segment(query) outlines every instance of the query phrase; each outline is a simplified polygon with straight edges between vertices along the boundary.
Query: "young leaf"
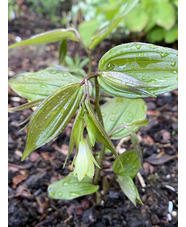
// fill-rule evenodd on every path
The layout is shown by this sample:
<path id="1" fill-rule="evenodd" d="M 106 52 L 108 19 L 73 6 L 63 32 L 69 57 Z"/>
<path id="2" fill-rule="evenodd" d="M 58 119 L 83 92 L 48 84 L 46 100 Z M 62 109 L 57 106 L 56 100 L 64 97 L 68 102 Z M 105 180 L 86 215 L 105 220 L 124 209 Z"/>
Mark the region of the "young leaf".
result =
<path id="1" fill-rule="evenodd" d="M 141 203 L 142 203 L 139 197 L 139 195 L 136 187 L 132 179 L 130 178 L 132 177 L 126 176 L 119 176 L 117 179 L 117 181 L 119 184 L 121 188 L 124 193 L 128 198 L 129 199 L 130 199 L 132 203 L 136 206 L 136 200 L 140 202 Z"/>
<path id="2" fill-rule="evenodd" d="M 113 170 L 115 174 L 123 176 L 131 176 L 129 177 L 134 178 L 138 172 L 140 168 L 140 166 L 138 156 L 135 150 L 128 150 L 119 155 L 119 156 L 124 168 L 124 170 L 122 170 L 120 164 L 117 159 L 114 161 L 113 166 Z"/>
<path id="3" fill-rule="evenodd" d="M 75 29 L 70 28 L 68 29 L 56 29 L 46 32 L 36 35 L 35 35 L 30 38 L 26 40 L 20 41 L 22 42 L 15 43 L 9 46 L 9 48 L 12 48 L 17 46 L 26 45 L 33 45 L 46 43 L 50 43 L 60 41 L 63 39 L 69 39 L 75 41 L 79 41 L 79 37 L 77 37 L 77 35 L 74 30 Z"/>
<path id="4" fill-rule="evenodd" d="M 61 133 L 75 113 L 82 97 L 82 93 L 83 89 L 78 83 L 73 83 L 75 84 L 70 84 L 63 87 L 59 89 L 49 96 L 40 104 L 32 115 L 29 125 L 29 127 L 27 135 L 26 146 L 22 159 L 23 160 L 34 150 L 48 142 L 54 138 Z"/>
<path id="5" fill-rule="evenodd" d="M 139 162 L 141 167 L 143 164 L 143 152 L 140 146 L 140 145 L 137 135 L 131 130 L 129 130 L 131 135 L 131 140 L 134 148 L 138 156 Z"/>
<path id="6" fill-rule="evenodd" d="M 59 64 L 60 64 L 64 65 L 65 61 L 65 59 L 67 51 L 67 39 L 65 39 L 60 42 L 59 51 Z"/>
<path id="7" fill-rule="evenodd" d="M 35 100 L 45 98 L 61 87 L 70 83 L 73 83 L 80 82 L 81 79 L 76 78 L 76 77 L 71 75 L 69 72 L 64 69 L 60 68 L 60 70 L 56 67 L 50 67 L 45 69 L 34 73 L 24 73 L 11 78 L 9 81 L 9 84 L 14 91 L 19 95 L 27 99 L 32 101 Z"/>
<path id="8" fill-rule="evenodd" d="M 65 166 L 69 156 L 73 149 L 75 142 L 78 149 L 78 145 L 81 140 L 83 140 L 84 123 L 83 115 L 84 111 L 83 113 L 83 109 L 81 106 L 80 109 L 79 109 L 74 122 L 73 125 L 70 138 L 68 153 L 66 157 L 65 162 L 63 166 L 64 168 Z"/>
<path id="9" fill-rule="evenodd" d="M 118 25 L 122 19 L 124 19 L 127 14 L 138 4 L 139 0 L 128 0 L 122 5 L 121 9 L 121 13 L 120 11 L 119 15 L 123 15 L 119 17 L 108 23 L 103 27 L 102 27 L 96 31 L 95 32 L 92 37 L 89 45 L 89 49 L 93 50 L 96 46 L 110 34 Z"/>
<path id="10" fill-rule="evenodd" d="M 17 107 L 9 108 L 9 111 L 20 111 L 34 107 L 39 105 L 44 99 L 37 99 L 39 100 L 35 100 L 31 102 L 29 102 L 27 103 Z"/>
<path id="11" fill-rule="evenodd" d="M 105 131 L 103 127 L 99 121 L 93 110 L 89 100 L 86 100 L 85 103 L 87 110 L 88 113 L 85 113 L 85 117 L 84 118 L 87 125 L 87 129 L 91 131 L 92 135 L 94 135 L 96 140 L 97 141 L 103 143 L 116 157 L 117 159 L 118 157 L 118 155 L 112 142 Z M 121 162 L 119 159 L 121 166 L 122 166 Z"/>
<path id="12" fill-rule="evenodd" d="M 178 84 L 178 53 L 176 50 L 150 44 L 134 42 L 135 43 L 131 43 L 119 45 L 111 49 L 111 50 L 104 54 L 99 63 L 99 70 L 103 72 L 119 72 L 129 76 L 150 86 L 142 89 L 140 93 L 135 93 L 133 96 L 130 92 L 130 98 L 145 97 L 149 96 L 147 92 L 156 95 L 170 91 L 177 88 Z M 104 83 L 104 80 L 100 81 Z M 139 86 L 138 89 L 139 92 Z"/>
<path id="13" fill-rule="evenodd" d="M 102 113 L 105 130 L 108 134 L 114 129 L 122 125 L 134 123 L 133 125 L 129 126 L 134 132 L 138 131 L 140 126 L 137 124 L 135 124 L 135 122 L 143 120 L 146 118 L 146 103 L 141 99 L 129 99 L 121 97 L 117 97 L 112 99 L 101 106 L 101 111 Z M 122 127 L 124 128 L 120 128 L 112 133 L 110 138 L 113 139 L 118 139 L 123 138 L 129 135 L 130 135 L 130 133 L 127 128 Z"/>
<path id="14" fill-rule="evenodd" d="M 99 186 L 97 185 L 92 185 L 91 183 L 92 179 L 88 177 L 86 177 L 81 181 L 78 180 L 77 176 L 74 176 L 74 173 L 71 173 L 63 179 L 56 182 L 52 184 L 48 187 L 48 196 L 53 199 L 71 200 L 72 199 L 82 196 L 94 193 L 95 192 L 99 189 Z"/>

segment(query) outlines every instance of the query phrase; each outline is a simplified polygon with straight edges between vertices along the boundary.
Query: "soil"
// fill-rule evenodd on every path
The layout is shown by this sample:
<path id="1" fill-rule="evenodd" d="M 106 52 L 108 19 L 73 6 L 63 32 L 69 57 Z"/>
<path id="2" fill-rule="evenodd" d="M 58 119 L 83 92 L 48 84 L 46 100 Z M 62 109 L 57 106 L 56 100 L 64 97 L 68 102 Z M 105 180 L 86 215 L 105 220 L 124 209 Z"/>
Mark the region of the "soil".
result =
<path id="1" fill-rule="evenodd" d="M 175 89 L 174 91 L 161 95 L 156 98 L 148 98 L 144 99 L 148 105 L 147 116 L 149 120 L 149 125 L 140 129 L 138 133 L 144 156 L 144 166 L 140 170 L 140 176 L 135 178 L 135 182 L 144 205 L 138 205 L 135 207 L 126 197 L 120 189 L 117 181 L 113 184 L 110 190 L 101 203 L 100 206 L 94 207 L 91 195 L 78 198 L 70 201 L 54 200 L 47 197 L 47 187 L 52 183 L 63 178 L 69 173 L 73 155 L 71 155 L 65 168 L 61 169 L 63 164 L 68 150 L 68 146 L 73 119 L 64 130 L 57 138 L 33 152 L 24 162 L 21 162 L 21 158 L 25 145 L 25 140 L 27 129 L 18 132 L 21 128 L 18 124 L 27 118 L 33 110 L 26 110 L 19 112 L 9 113 L 9 154 L 8 177 L 9 209 L 9 226 L 12 227 L 41 227 L 45 226 L 50 227 L 70 226 L 87 227 L 102 227 L 106 226 L 118 227 L 122 226 L 131 227 L 148 227 L 153 226 L 170 227 L 177 226 L 178 222 L 178 197 L 177 193 L 178 173 L 178 162 L 177 158 L 178 140 L 178 93 Z M 45 45 L 35 46 L 25 46 L 9 50 L 9 78 L 21 72 L 32 72 L 40 70 L 58 63 L 58 43 Z M 18 36 L 24 39 L 36 33 L 49 30 L 56 27 L 43 18 L 38 19 L 29 17 L 9 22 L 9 43 L 15 42 L 15 37 Z M 114 46 L 123 42 L 142 41 L 145 39 L 134 35 L 130 37 L 122 38 L 118 41 L 110 40 L 103 41 L 96 49 L 94 53 L 93 66 L 95 68 L 101 56 L 109 49 Z M 112 164 L 114 157 L 107 152 L 103 167 L 102 176 L 106 176 L 109 179 L 112 174 Z M 24 98 L 18 97 L 10 88 L 9 93 L 9 107 L 19 106 L 27 101 Z M 77 53 L 83 58 L 87 57 L 84 52 L 75 42 L 69 42 L 68 53 L 73 56 Z M 132 148 L 130 138 L 129 137 L 120 146 L 119 150 Z M 177 43 L 173 43 L 172 47 L 177 48 Z M 171 202 L 173 205 L 173 210 L 171 210 Z M 159 45 L 167 45 L 163 43 Z"/>

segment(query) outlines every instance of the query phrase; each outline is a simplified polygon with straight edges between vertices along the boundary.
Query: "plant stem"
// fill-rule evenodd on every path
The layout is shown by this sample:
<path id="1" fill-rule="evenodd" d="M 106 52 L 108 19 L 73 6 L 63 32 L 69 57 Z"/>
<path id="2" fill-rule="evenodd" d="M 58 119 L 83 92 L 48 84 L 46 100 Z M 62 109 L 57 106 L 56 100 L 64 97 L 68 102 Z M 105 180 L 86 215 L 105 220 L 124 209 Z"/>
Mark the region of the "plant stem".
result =
<path id="1" fill-rule="evenodd" d="M 92 54 L 90 53 L 88 53 L 89 63 L 89 69 L 88 73 L 91 73 L 92 71 Z"/>
<path id="2" fill-rule="evenodd" d="M 94 184 L 98 184 L 99 180 L 100 180 L 100 176 L 102 168 L 105 152 L 105 146 L 106 145 L 102 144 L 99 158 L 98 163 L 100 167 L 99 169 L 97 166 L 95 176 L 93 182 Z M 99 101 L 99 86 L 98 81 L 96 76 L 95 79 L 95 87 L 96 91 L 95 98 L 95 106 L 99 121 L 100 121 L 103 126 L 103 120 L 100 108 Z"/>

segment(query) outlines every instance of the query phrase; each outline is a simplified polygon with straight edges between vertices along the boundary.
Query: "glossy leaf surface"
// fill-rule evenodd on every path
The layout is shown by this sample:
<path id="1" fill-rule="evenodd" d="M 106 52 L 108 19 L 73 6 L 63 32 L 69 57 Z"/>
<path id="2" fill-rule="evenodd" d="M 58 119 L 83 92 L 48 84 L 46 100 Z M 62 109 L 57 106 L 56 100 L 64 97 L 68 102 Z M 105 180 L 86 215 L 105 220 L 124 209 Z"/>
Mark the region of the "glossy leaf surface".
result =
<path id="1" fill-rule="evenodd" d="M 126 2 L 122 4 L 121 11 L 122 12 L 119 12 L 120 17 L 117 18 L 112 21 L 107 23 L 107 24 L 96 31 L 95 32 L 92 36 L 89 47 L 92 50 L 103 40 L 115 29 L 123 18 L 136 6 L 139 1 L 140 0 L 127 0 Z"/>
<path id="2" fill-rule="evenodd" d="M 120 164 L 118 161 L 119 160 L 115 160 L 113 164 L 113 170 L 115 174 L 123 176 L 131 176 L 129 177 L 134 178 L 138 172 L 140 168 L 138 157 L 138 156 L 135 150 L 128 150 L 119 155 L 119 156 L 124 168 L 124 170 L 121 169 Z"/>
<path id="3" fill-rule="evenodd" d="M 39 105 L 43 100 L 44 99 L 37 99 L 39 100 L 35 100 L 31 102 L 29 102 L 27 103 L 17 107 L 9 108 L 9 111 L 20 111 L 34 107 Z"/>
<path id="4" fill-rule="evenodd" d="M 29 127 L 27 135 L 26 146 L 22 159 L 23 160 L 34 150 L 48 142 L 54 138 L 61 133 L 68 123 L 73 116 L 76 111 L 82 96 L 83 88 L 78 85 L 80 84 L 73 83 L 75 84 L 70 84 L 63 87 L 59 89 L 46 98 L 38 107 L 32 115 L 29 125 Z"/>
<path id="5" fill-rule="evenodd" d="M 103 118 L 105 130 L 108 134 L 114 129 L 122 125 L 131 124 L 131 123 L 143 120 L 146 118 L 146 106 L 145 102 L 141 99 L 128 99 L 126 98 L 118 97 L 112 99 L 101 106 L 101 110 Z M 114 132 L 112 134 L 110 138 L 113 139 L 119 139 L 127 136 L 131 134 L 130 133 L 129 130 L 123 127 L 124 128 L 120 128 Z M 129 127 L 135 132 L 139 130 L 139 126 L 138 124 L 134 124 L 130 126 Z"/>
<path id="6" fill-rule="evenodd" d="M 69 39 L 75 41 L 79 41 L 78 36 L 77 38 L 76 34 L 73 29 L 69 28 L 70 29 L 57 29 L 46 32 L 33 36 L 30 38 L 26 40 L 24 40 L 20 42 L 12 44 L 12 45 L 8 47 L 11 48 L 18 46 L 25 45 L 33 45 L 37 44 L 50 43 L 59 41 L 63 39 Z"/>
<path id="7" fill-rule="evenodd" d="M 78 178 L 72 173 L 71 173 L 63 179 L 52 184 L 48 187 L 48 196 L 51 198 L 56 199 L 69 200 L 82 196 L 96 192 L 99 188 L 99 186 L 97 185 L 92 185 L 91 183 L 92 179 L 88 177 L 86 177 L 81 181 L 79 182 Z"/>
<path id="8" fill-rule="evenodd" d="M 155 95 L 156 95 L 170 91 L 177 88 L 178 84 L 178 53 L 176 50 L 155 45 L 151 44 L 141 43 L 129 43 L 117 46 L 113 48 L 109 51 L 104 54 L 99 63 L 99 70 L 105 72 L 109 71 L 114 72 L 118 72 L 123 73 L 141 82 L 149 85 L 149 89 L 148 87 L 142 89 Z M 150 95 L 143 93 L 136 93 L 132 94 L 132 91 L 129 97 L 134 98 L 143 97 L 147 97 Z M 103 80 L 100 82 L 104 82 Z"/>
<path id="9" fill-rule="evenodd" d="M 87 125 L 87 129 L 91 131 L 92 135 L 94 135 L 97 142 L 101 142 L 102 143 L 118 158 L 118 155 L 112 142 L 105 131 L 103 127 L 99 121 L 93 110 L 89 100 L 86 100 L 85 102 L 87 110 L 87 112 L 89 113 L 85 114 L 85 122 Z M 121 165 L 121 162 L 120 163 Z"/>
<path id="10" fill-rule="evenodd" d="M 67 39 L 65 39 L 60 42 L 59 51 L 59 64 L 65 65 L 64 64 L 67 51 Z"/>
<path id="11" fill-rule="evenodd" d="M 71 75 L 69 72 L 64 69 L 62 71 L 62 68 L 58 69 L 57 67 L 49 67 L 49 68 L 33 73 L 24 73 L 11 78 L 9 81 L 9 84 L 14 91 L 19 95 L 29 100 L 33 101 L 33 100 L 45 98 L 52 93 L 61 87 L 70 83 L 80 82 L 79 81 L 81 80 Z"/>
<path id="12" fill-rule="evenodd" d="M 136 187 L 131 177 L 127 176 L 119 176 L 117 179 L 117 181 L 119 184 L 121 188 L 124 193 L 128 198 L 129 199 L 130 199 L 132 203 L 136 206 L 136 200 L 141 203 L 142 203 L 139 197 L 139 195 Z"/>

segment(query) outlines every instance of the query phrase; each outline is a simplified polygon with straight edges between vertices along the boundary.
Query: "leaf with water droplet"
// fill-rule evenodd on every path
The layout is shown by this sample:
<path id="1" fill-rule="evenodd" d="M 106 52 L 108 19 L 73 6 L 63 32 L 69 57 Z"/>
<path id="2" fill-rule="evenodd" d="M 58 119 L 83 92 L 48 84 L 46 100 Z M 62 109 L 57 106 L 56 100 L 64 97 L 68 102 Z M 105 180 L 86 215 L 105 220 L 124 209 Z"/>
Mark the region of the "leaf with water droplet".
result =
<path id="1" fill-rule="evenodd" d="M 105 130 L 108 134 L 114 129 L 122 125 L 129 124 L 134 124 L 129 126 L 134 132 L 138 131 L 140 126 L 143 126 L 138 124 L 134 123 L 140 121 L 145 120 L 146 116 L 146 103 L 141 99 L 130 99 L 119 97 L 118 98 L 114 98 L 103 105 L 101 107 L 101 112 L 104 113 L 110 113 L 107 115 L 103 115 L 103 119 Z M 127 136 L 131 134 L 130 133 L 125 127 L 123 127 L 113 132 L 110 138 L 113 139 L 119 139 Z M 145 121 L 144 125 L 146 125 Z"/>
<path id="2" fill-rule="evenodd" d="M 177 50 L 172 49 L 159 46 L 151 44 L 135 42 L 134 43 L 130 43 L 119 45 L 106 52 L 100 60 L 99 65 L 100 75 L 98 79 L 101 86 L 110 94 L 116 96 L 121 96 L 131 98 L 148 97 L 148 96 L 161 94 L 172 90 L 177 88 L 178 86 L 177 78 L 178 74 L 178 54 Z M 142 88 L 135 89 L 135 87 L 131 88 L 126 91 L 127 87 L 119 88 L 115 85 L 113 87 L 113 82 L 107 80 L 106 76 L 104 77 L 105 72 L 109 72 L 123 73 L 128 76 L 141 82 L 147 84 Z M 110 69 L 111 64 L 113 66 L 111 70 Z M 123 52 L 121 55 L 121 49 Z M 119 81 L 115 82 L 119 84 Z M 112 54 L 110 54 L 111 52 L 112 49 Z M 117 73 L 115 76 L 117 77 Z"/>
<path id="3" fill-rule="evenodd" d="M 56 182 L 55 182 L 48 187 L 48 196 L 53 199 L 69 200 L 82 196 L 94 193 L 95 192 L 100 188 L 98 187 L 100 186 L 91 184 L 92 179 L 87 176 L 82 181 L 81 179 L 80 183 L 76 175 L 75 177 L 74 174 L 75 173 L 71 173 L 63 179 Z"/>
<path id="4" fill-rule="evenodd" d="M 34 73 L 26 73 L 20 74 L 14 77 L 13 77 L 9 80 L 9 84 L 14 91 L 19 95 L 29 100 L 33 101 L 33 100 L 45 98 L 52 93 L 61 87 L 68 84 L 73 83 L 80 82 L 81 80 L 74 76 L 69 73 L 69 72 L 62 68 L 60 70 L 56 70 L 56 67 L 50 67 L 45 69 Z M 66 75 L 65 77 L 63 76 Z"/>
<path id="5" fill-rule="evenodd" d="M 116 179 L 125 195 L 130 199 L 132 203 L 136 206 L 136 201 L 138 201 L 141 205 L 142 203 L 142 202 L 140 198 L 136 187 L 132 179 L 130 178 L 132 177 L 126 176 L 120 176 Z"/>
<path id="6" fill-rule="evenodd" d="M 121 169 L 118 160 L 115 160 L 113 164 L 113 170 L 116 175 L 127 176 L 131 176 L 129 177 L 134 178 L 138 172 L 140 168 L 140 166 L 137 154 L 135 150 L 128 150 L 119 155 L 119 156 L 124 168 L 124 170 Z"/>
<path id="7" fill-rule="evenodd" d="M 59 89 L 49 96 L 40 104 L 32 115 L 29 125 L 26 142 L 26 147 L 22 159 L 23 160 L 34 150 L 48 142 L 54 138 L 61 133 L 75 113 L 80 102 L 82 97 L 83 92 L 83 88 L 77 83 L 73 83 L 75 84 L 67 85 Z"/>

